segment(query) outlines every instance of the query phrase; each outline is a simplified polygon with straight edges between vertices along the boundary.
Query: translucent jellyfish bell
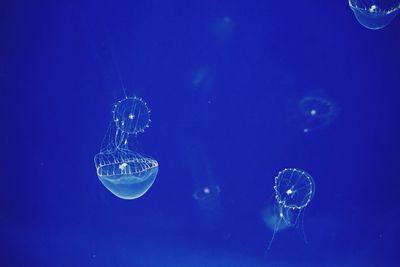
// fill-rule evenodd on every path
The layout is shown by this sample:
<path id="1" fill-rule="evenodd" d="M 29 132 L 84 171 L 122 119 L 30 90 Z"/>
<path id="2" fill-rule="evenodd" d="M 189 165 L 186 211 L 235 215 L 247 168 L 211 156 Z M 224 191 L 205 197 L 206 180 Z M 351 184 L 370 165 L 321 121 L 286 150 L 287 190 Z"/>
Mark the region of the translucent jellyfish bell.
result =
<path id="1" fill-rule="evenodd" d="M 268 246 L 268 250 L 270 248 L 276 234 L 280 229 L 284 229 L 288 227 L 300 228 L 303 233 L 305 243 L 307 243 L 306 235 L 305 235 L 303 219 L 304 219 L 304 211 L 314 196 L 315 192 L 315 184 L 312 176 L 305 171 L 293 168 L 288 168 L 279 172 L 275 179 L 274 187 L 276 203 L 274 207 L 275 219 L 273 230 L 273 234 Z"/>
<path id="2" fill-rule="evenodd" d="M 113 118 L 117 129 L 126 134 L 136 134 L 142 132 L 144 132 L 145 128 L 149 127 L 150 119 L 150 111 L 145 102 L 141 98 L 133 97 L 128 97 L 124 99 L 117 102 L 114 107 L 113 114 Z"/>
<path id="3" fill-rule="evenodd" d="M 400 9 L 400 0 L 349 0 L 349 5 L 359 23 L 365 27 L 372 30 L 377 30 L 383 28 L 389 24 L 396 16 Z"/>
<path id="4" fill-rule="evenodd" d="M 94 159 L 98 177 L 105 187 L 115 195 L 120 198 L 125 199 L 135 199 L 140 197 L 145 194 L 155 181 L 158 171 L 158 162 L 154 159 L 129 150 L 116 149 L 112 151 L 105 151 L 97 154 Z"/>

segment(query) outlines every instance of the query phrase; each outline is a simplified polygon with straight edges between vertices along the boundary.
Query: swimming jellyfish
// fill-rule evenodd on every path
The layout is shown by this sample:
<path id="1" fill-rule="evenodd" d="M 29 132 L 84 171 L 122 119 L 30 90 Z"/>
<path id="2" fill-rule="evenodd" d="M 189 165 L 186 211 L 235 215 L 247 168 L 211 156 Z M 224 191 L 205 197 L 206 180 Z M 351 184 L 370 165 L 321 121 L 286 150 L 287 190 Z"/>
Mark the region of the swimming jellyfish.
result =
<path id="1" fill-rule="evenodd" d="M 310 95 L 304 97 L 298 101 L 294 110 L 293 115 L 296 121 L 296 122 L 304 133 L 308 133 L 324 127 L 330 124 L 336 117 L 339 112 L 339 110 L 335 104 L 331 102 L 327 99 L 319 96 Z"/>
<path id="2" fill-rule="evenodd" d="M 129 141 L 139 133 L 143 132 L 148 126 L 150 119 L 150 111 L 144 101 L 135 97 L 123 99 L 116 104 L 113 111 L 113 120 L 115 124 L 111 123 L 105 137 L 99 153 L 95 155 L 94 160 L 98 178 L 107 189 L 119 198 L 126 199 L 135 199 L 140 197 L 145 194 L 155 181 L 158 171 L 158 162 L 154 159 L 132 150 Z"/>
<path id="3" fill-rule="evenodd" d="M 400 9 L 400 0 L 349 0 L 349 5 L 359 23 L 366 28 L 373 30 L 377 30 L 383 28 L 389 24 L 396 16 Z"/>
<path id="4" fill-rule="evenodd" d="M 314 196 L 315 192 L 315 184 L 312 176 L 305 171 L 293 168 L 288 168 L 279 172 L 275 179 L 274 187 L 276 203 L 275 211 L 278 218 L 273 230 L 273 234 L 268 246 L 268 250 L 270 248 L 276 234 L 279 229 L 286 228 L 286 226 L 299 228 L 302 230 L 305 242 L 307 242 L 304 230 L 303 221 L 304 211 Z M 281 224 L 285 224 L 284 228 Z"/>

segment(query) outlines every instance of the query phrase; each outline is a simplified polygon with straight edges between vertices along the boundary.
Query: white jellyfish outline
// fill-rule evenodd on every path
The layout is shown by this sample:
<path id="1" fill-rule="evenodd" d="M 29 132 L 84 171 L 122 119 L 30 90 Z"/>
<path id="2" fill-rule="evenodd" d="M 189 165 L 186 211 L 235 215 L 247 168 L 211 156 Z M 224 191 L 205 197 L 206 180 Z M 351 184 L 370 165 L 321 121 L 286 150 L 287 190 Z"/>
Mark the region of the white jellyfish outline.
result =
<path id="1" fill-rule="evenodd" d="M 301 229 L 305 243 L 307 243 L 307 240 L 304 229 L 304 215 L 305 209 L 313 198 L 315 194 L 315 183 L 311 175 L 303 170 L 292 168 L 285 168 L 284 170 L 280 171 L 274 179 L 274 188 L 276 203 L 275 212 L 276 210 L 279 219 L 274 228 L 272 236 L 267 248 L 268 251 L 271 247 L 271 246 L 276 234 L 281 227 L 280 223 L 284 223 L 289 226 L 299 228 Z M 299 190 L 303 191 L 303 196 L 297 199 L 298 203 L 292 201 L 292 199 Z"/>
<path id="2" fill-rule="evenodd" d="M 113 119 L 118 130 L 125 134 L 133 134 L 144 133 L 145 129 L 149 127 L 151 121 L 150 117 L 151 111 L 148 107 L 147 103 L 141 98 L 135 96 L 131 97 L 127 97 L 115 103 L 112 111 L 113 115 Z M 126 107 L 123 106 L 129 101 L 133 102 L 128 106 L 129 110 L 126 110 Z"/>
<path id="3" fill-rule="evenodd" d="M 382 3 L 382 1 L 372 0 L 348 0 L 349 6 L 353 12 L 358 22 L 363 26 L 371 30 L 377 30 L 381 29 L 385 27 L 395 18 L 397 14 L 400 10 L 400 1 L 396 0 L 391 1 L 394 3 Z"/>

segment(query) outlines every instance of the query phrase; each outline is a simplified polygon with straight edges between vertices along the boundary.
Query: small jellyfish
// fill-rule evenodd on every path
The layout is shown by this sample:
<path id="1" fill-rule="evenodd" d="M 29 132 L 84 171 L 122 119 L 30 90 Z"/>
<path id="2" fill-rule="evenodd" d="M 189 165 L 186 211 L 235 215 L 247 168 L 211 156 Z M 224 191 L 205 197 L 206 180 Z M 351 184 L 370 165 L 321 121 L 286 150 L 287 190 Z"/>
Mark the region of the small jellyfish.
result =
<path id="1" fill-rule="evenodd" d="M 400 9 L 400 0 L 349 0 L 349 5 L 359 23 L 365 27 L 372 30 L 376 30 L 381 29 L 388 25 L 396 16 Z"/>
<path id="2" fill-rule="evenodd" d="M 268 246 L 269 250 L 278 230 L 282 228 L 281 224 L 284 224 L 284 227 L 293 227 L 300 228 L 303 233 L 304 240 L 307 244 L 306 236 L 305 235 L 303 222 L 305 209 L 313 198 L 315 193 L 315 184 L 312 176 L 305 171 L 293 168 L 281 170 L 275 178 L 274 189 L 276 202 L 274 210 L 277 217 L 279 218 L 275 224 L 272 237 Z"/>
<path id="3" fill-rule="evenodd" d="M 222 209 L 220 195 L 221 190 L 219 186 L 213 183 L 207 184 L 199 187 L 193 192 L 193 197 L 196 201 L 203 220 L 205 226 L 213 227 L 219 224 L 222 214 Z"/>
<path id="4" fill-rule="evenodd" d="M 231 37 L 233 33 L 235 26 L 235 24 L 232 18 L 228 16 L 222 16 L 224 17 L 219 17 L 214 20 L 213 23 L 213 28 L 214 34 L 218 41 L 224 41 Z"/>
<path id="5" fill-rule="evenodd" d="M 193 196 L 196 200 L 200 201 L 204 201 L 216 199 L 221 191 L 218 185 L 206 185 L 208 186 L 203 186 L 197 189 L 196 190 L 193 194 Z"/>
<path id="6" fill-rule="evenodd" d="M 192 74 L 191 80 L 192 86 L 193 91 L 195 91 L 206 95 L 210 93 L 211 89 L 213 88 L 214 78 L 214 74 L 211 68 L 205 66 L 194 70 Z"/>
<path id="7" fill-rule="evenodd" d="M 117 129 L 126 134 L 135 134 L 144 132 L 145 128 L 148 128 L 151 121 L 150 118 L 150 111 L 145 102 L 141 98 L 133 97 L 128 97 L 117 102 L 114 107 L 113 114 L 113 118 Z"/>
<path id="8" fill-rule="evenodd" d="M 105 187 L 116 196 L 123 199 L 135 199 L 140 197 L 145 194 L 155 181 L 158 171 L 158 162 L 150 157 L 141 155 L 139 153 L 128 150 L 117 149 L 113 151 L 107 151 L 98 153 L 94 158 L 98 177 Z"/>
<path id="9" fill-rule="evenodd" d="M 328 125 L 335 119 L 339 112 L 339 110 L 336 105 L 325 98 L 319 96 L 309 95 L 311 96 L 306 96 L 299 100 L 296 105 L 292 111 L 292 116 L 296 125 L 298 125 L 304 133 L 308 133 L 319 129 L 324 127 Z"/>

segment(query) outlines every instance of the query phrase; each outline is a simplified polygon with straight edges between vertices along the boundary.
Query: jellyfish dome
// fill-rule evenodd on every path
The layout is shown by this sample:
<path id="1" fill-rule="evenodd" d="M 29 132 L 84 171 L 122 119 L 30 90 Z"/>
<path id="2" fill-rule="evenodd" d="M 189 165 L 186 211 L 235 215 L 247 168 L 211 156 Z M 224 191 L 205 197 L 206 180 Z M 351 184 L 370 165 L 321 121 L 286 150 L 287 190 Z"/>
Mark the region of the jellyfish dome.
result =
<path id="1" fill-rule="evenodd" d="M 158 162 L 154 159 L 129 150 L 120 149 L 116 149 L 112 151 L 104 151 L 95 155 L 94 159 L 98 177 L 105 187 L 115 195 L 120 198 L 125 199 L 135 199 L 140 197 L 145 194 L 155 181 L 158 171 Z"/>
<path id="2" fill-rule="evenodd" d="M 359 23 L 365 27 L 372 30 L 376 30 L 381 29 L 388 25 L 396 16 L 400 9 L 400 0 L 349 0 L 349 5 Z"/>
<path id="3" fill-rule="evenodd" d="M 141 98 L 135 97 L 127 97 L 117 102 L 114 106 L 113 113 L 113 118 L 117 129 L 126 134 L 135 134 L 144 132 L 145 128 L 148 128 L 151 121 L 150 118 L 150 111 L 147 105 Z"/>
<path id="4" fill-rule="evenodd" d="M 315 193 L 315 186 L 313 178 L 305 171 L 292 168 L 288 168 L 290 169 L 285 169 L 279 172 L 275 179 L 275 183 L 274 187 L 275 193 L 275 197 L 279 205 L 284 209 L 296 209 L 300 210 L 306 207 L 313 197 Z"/>

